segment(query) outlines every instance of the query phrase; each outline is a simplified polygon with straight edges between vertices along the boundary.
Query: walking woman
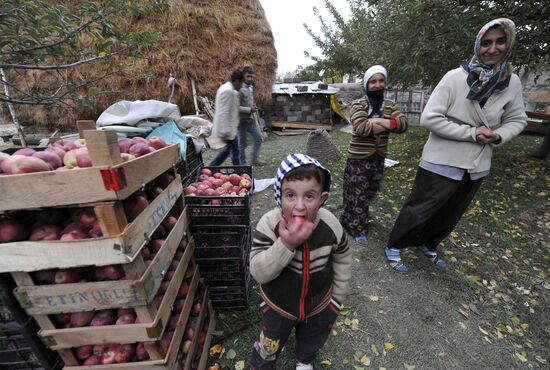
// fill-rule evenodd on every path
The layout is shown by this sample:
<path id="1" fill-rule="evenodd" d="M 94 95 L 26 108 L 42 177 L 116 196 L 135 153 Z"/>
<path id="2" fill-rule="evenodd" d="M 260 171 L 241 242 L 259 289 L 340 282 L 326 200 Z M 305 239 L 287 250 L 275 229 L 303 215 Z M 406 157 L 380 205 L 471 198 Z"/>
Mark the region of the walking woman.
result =
<path id="1" fill-rule="evenodd" d="M 402 260 L 400 250 L 406 247 L 419 247 L 423 255 L 441 269 L 446 268 L 446 263 L 438 254 L 436 249 L 439 243 L 450 234 L 475 195 L 483 180 L 490 172 L 493 149 L 502 145 L 518 135 L 527 124 L 522 97 L 522 87 L 518 76 L 511 73 L 512 69 L 508 63 L 515 38 L 515 25 L 510 19 L 500 18 L 488 23 L 480 29 L 475 42 L 473 59 L 446 73 L 434 90 L 421 116 L 420 125 L 430 131 L 428 140 L 425 144 L 411 194 L 402 209 L 391 232 L 385 254 L 387 261 L 396 272 L 405 273 L 409 270 Z"/>
<path id="2" fill-rule="evenodd" d="M 392 100 L 384 99 L 384 91 L 387 79 L 387 71 L 382 65 L 374 65 L 365 72 L 363 81 L 366 93 L 364 98 L 356 100 L 352 104 L 350 120 L 353 127 L 353 135 L 348 150 L 348 157 L 344 175 L 343 198 L 343 212 L 340 217 L 340 221 L 345 230 L 360 244 L 367 245 L 368 241 L 369 209 L 369 203 L 374 197 L 380 186 L 384 171 L 384 158 L 386 157 L 389 133 L 403 133 L 407 128 L 407 119 L 397 108 L 396 104 Z"/>

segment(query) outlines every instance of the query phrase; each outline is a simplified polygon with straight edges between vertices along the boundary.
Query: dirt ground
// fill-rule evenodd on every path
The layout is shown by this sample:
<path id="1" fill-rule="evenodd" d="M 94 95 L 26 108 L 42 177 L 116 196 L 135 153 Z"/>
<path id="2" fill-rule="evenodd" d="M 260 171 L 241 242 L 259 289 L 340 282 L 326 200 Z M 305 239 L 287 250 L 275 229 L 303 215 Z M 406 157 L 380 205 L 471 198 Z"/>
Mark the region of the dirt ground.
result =
<path id="1" fill-rule="evenodd" d="M 375 222 L 371 226 L 369 247 L 360 247 L 350 237 L 354 258 L 351 292 L 345 304 L 347 312 L 339 317 L 333 332 L 317 360 L 317 369 L 361 369 L 365 368 L 406 369 L 495 369 L 548 368 L 550 359 L 549 295 L 548 202 L 544 201 L 535 209 L 522 214 L 530 220 L 533 244 L 541 248 L 542 259 L 530 267 L 532 272 L 544 277 L 540 285 L 524 285 L 536 292 L 536 307 L 511 290 L 524 286 L 521 275 L 516 275 L 510 289 L 502 289 L 503 294 L 509 293 L 508 299 L 502 303 L 486 287 L 492 284 L 505 285 L 497 277 L 506 274 L 508 267 L 499 264 L 502 251 L 496 250 L 486 257 L 498 264 L 485 263 L 477 251 L 487 252 L 475 241 L 476 233 L 467 234 L 468 227 L 463 220 L 459 231 L 465 230 L 462 242 L 446 242 L 444 252 L 451 267 L 442 273 L 412 250 L 407 250 L 404 255 L 412 272 L 404 276 L 393 272 L 386 264 L 383 257 L 383 249 L 397 213 L 410 189 L 420 154 L 421 146 L 426 137 L 424 130 L 413 126 L 404 140 L 414 140 L 418 142 L 415 147 L 397 147 L 402 141 L 390 145 L 389 158 L 399 160 L 401 164 L 386 171 L 386 180 L 381 192 L 388 194 L 402 186 L 401 193 L 395 197 L 379 196 L 370 209 Z M 249 310 L 219 313 L 216 341 L 220 342 L 233 358 L 220 361 L 224 368 L 247 368 L 251 345 L 259 333 L 258 294 L 256 285 L 252 290 Z M 307 136 L 277 136 L 271 133 L 261 148 L 261 158 L 266 164 L 255 168 L 256 179 L 274 177 L 275 171 L 282 158 L 291 151 L 306 152 Z M 329 165 L 335 179 L 332 194 L 326 206 L 338 216 L 341 211 L 341 179 L 345 158 Z M 272 188 L 253 196 L 252 226 L 256 224 L 262 214 L 274 206 Z M 294 369 L 293 342 L 291 337 L 280 359 L 278 369 Z M 335 129 L 330 135 L 343 154 L 350 135 Z M 548 161 L 534 165 L 543 188 L 547 191 L 548 175 L 545 171 Z M 537 138 L 527 138 L 531 150 L 542 141 Z M 205 165 L 216 153 L 211 150 L 204 153 Z M 401 174 L 405 175 L 406 181 L 399 180 Z M 512 213 L 503 216 L 512 218 Z M 494 330 L 495 325 L 502 330 Z"/>

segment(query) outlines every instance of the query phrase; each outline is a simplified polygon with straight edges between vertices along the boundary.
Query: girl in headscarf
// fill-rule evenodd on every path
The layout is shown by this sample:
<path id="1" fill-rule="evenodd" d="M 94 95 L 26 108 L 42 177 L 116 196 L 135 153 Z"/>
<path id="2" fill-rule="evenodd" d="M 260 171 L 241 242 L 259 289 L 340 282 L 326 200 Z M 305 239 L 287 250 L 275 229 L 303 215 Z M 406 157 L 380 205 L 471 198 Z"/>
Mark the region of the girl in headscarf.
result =
<path id="1" fill-rule="evenodd" d="M 385 254 L 387 261 L 394 270 L 401 273 L 408 273 L 408 267 L 403 264 L 400 251 L 407 246 L 418 247 L 424 256 L 442 270 L 447 265 L 437 252 L 437 245 L 450 234 L 475 195 L 485 176 L 489 174 L 493 149 L 504 144 L 519 134 L 526 125 L 526 116 L 522 96 L 522 87 L 518 76 L 511 73 L 511 67 L 508 63 L 515 38 L 515 25 L 510 19 L 500 18 L 487 23 L 479 32 L 475 42 L 473 59 L 446 73 L 434 90 L 421 116 L 420 125 L 430 132 L 428 140 L 425 144 L 411 194 L 402 209 L 391 232 Z"/>
<path id="2" fill-rule="evenodd" d="M 384 170 L 384 160 L 386 156 L 389 133 L 403 133 L 407 128 L 407 119 L 397 108 L 396 104 L 392 100 L 384 99 L 384 90 L 386 85 L 387 75 L 386 69 L 380 65 L 374 65 L 367 70 L 363 79 L 366 96 L 352 103 L 350 120 L 353 127 L 353 135 L 348 150 L 348 157 L 344 175 L 343 200 L 344 209 L 340 219 L 342 226 L 359 244 L 366 245 L 368 241 L 367 236 L 370 219 L 369 214 L 369 203 L 379 189 Z"/>

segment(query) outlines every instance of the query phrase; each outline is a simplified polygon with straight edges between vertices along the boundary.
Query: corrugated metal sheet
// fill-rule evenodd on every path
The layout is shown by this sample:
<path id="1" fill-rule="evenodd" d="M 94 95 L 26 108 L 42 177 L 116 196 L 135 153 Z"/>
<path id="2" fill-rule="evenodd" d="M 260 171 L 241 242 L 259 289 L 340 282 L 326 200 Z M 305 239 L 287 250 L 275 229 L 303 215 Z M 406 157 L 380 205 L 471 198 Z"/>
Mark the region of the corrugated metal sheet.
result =
<path id="1" fill-rule="evenodd" d="M 550 90 L 537 90 L 530 92 L 530 93 L 528 97 L 528 102 L 543 103 L 550 103 Z"/>
<path id="2" fill-rule="evenodd" d="M 272 90 L 272 94 L 286 94 L 290 95 L 297 94 L 335 94 L 340 89 L 325 85 L 320 81 L 319 82 L 309 83 L 286 83 L 274 84 Z M 323 85 L 327 87 L 326 89 L 319 88 L 319 85 Z"/>

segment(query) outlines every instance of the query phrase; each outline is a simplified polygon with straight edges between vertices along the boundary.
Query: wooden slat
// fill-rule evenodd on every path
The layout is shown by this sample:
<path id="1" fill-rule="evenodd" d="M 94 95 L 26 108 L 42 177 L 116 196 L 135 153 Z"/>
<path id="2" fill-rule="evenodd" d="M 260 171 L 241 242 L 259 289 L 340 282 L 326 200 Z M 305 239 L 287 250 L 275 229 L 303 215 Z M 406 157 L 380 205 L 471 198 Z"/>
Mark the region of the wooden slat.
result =
<path id="1" fill-rule="evenodd" d="M 120 152 L 118 145 L 116 132 L 112 131 L 83 130 L 83 133 L 93 166 L 113 166 L 122 163 Z"/>
<path id="2" fill-rule="evenodd" d="M 91 120 L 77 120 L 76 123 L 77 128 L 79 135 L 80 138 L 84 138 L 84 131 L 87 130 L 94 130 L 96 129 L 96 125 L 95 121 Z"/>
<path id="3" fill-rule="evenodd" d="M 0 244 L 0 272 L 27 271 L 27 272 L 53 268 L 66 268 L 87 265 L 95 265 L 124 264 L 132 261 L 139 252 L 146 241 L 162 221 L 183 190 L 181 182 L 178 176 L 132 223 L 128 225 L 122 234 L 116 236 L 72 241 L 25 241 Z"/>
<path id="4" fill-rule="evenodd" d="M 213 309 L 210 301 L 208 301 L 208 305 L 209 313 L 208 311 L 209 324 L 205 341 L 203 345 L 203 349 L 197 369 L 198 370 L 205 370 L 208 365 L 209 351 L 213 333 L 215 329 L 217 321 L 216 322 L 216 317 L 214 309 Z"/>
<path id="5" fill-rule="evenodd" d="M 99 220 L 101 229 L 104 236 L 110 236 L 117 235 L 123 232 L 128 223 L 122 202 L 118 201 L 115 201 L 94 206 L 94 211 L 97 218 Z"/>
<path id="6" fill-rule="evenodd" d="M 193 337 L 191 346 L 188 353 L 187 352 L 187 357 L 185 362 L 184 369 L 192 369 L 192 365 L 195 360 L 195 354 L 197 350 L 200 337 L 200 331 L 204 323 L 205 318 L 209 310 L 208 305 L 208 298 L 207 287 L 205 289 L 203 297 L 201 301 L 201 305 L 202 309 L 200 313 L 196 324 L 195 331 L 196 335 Z"/>
<path id="7" fill-rule="evenodd" d="M 328 131 L 332 130 L 332 125 L 328 124 L 317 124 L 313 123 L 297 122 L 273 122 L 271 125 L 272 128 L 286 128 L 309 129 L 317 129 L 321 128 L 326 130 Z"/>
<path id="8" fill-rule="evenodd" d="M 119 200 L 124 199 L 150 181 L 180 162 L 179 145 L 174 144 L 130 161 L 119 164 L 111 168 L 124 168 L 127 186 L 120 191 L 106 190 L 99 170 L 110 168 L 105 166 L 74 169 L 65 171 L 53 171 L 14 175 L 0 176 L 0 193 L 2 197 L 0 204 L 0 211 L 15 210 L 74 205 L 93 205 L 100 202 Z"/>

